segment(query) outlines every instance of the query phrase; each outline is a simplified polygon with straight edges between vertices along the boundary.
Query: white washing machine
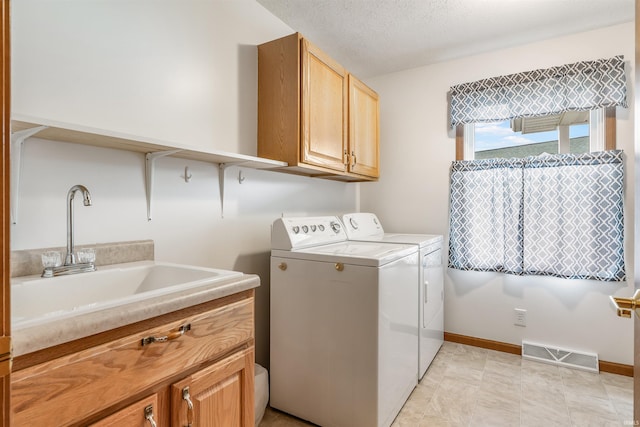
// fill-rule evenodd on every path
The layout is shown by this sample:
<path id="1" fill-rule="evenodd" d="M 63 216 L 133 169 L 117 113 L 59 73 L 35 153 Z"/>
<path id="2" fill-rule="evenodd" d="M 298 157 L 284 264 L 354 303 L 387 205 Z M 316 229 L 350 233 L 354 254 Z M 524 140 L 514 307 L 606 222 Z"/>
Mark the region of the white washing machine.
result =
<path id="1" fill-rule="evenodd" d="M 400 243 L 418 245 L 420 253 L 420 268 L 418 284 L 419 290 L 419 362 L 418 379 L 422 378 L 443 343 L 444 329 L 443 303 L 444 295 L 443 280 L 444 270 L 442 258 L 442 247 L 443 237 L 439 235 L 386 233 L 376 215 L 372 213 L 352 213 L 343 215 L 342 220 L 349 240 L 382 242 L 395 244 Z"/>
<path id="2" fill-rule="evenodd" d="M 344 228 L 336 216 L 300 218 L 280 218 L 274 222 L 272 230 L 270 319 L 271 325 L 270 362 L 270 406 L 322 426 L 333 427 L 355 427 L 390 426 L 417 383 L 416 373 L 418 361 L 418 310 L 417 306 L 418 252 L 415 245 L 347 241 Z"/>

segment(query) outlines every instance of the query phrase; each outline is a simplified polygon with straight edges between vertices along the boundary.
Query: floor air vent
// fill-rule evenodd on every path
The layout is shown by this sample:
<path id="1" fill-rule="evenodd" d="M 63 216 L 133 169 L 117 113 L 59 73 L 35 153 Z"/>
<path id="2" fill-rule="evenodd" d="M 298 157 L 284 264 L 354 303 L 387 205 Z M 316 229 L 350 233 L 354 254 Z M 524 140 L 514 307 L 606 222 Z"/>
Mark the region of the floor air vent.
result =
<path id="1" fill-rule="evenodd" d="M 595 372 L 599 372 L 599 363 L 597 354 L 581 352 L 571 350 L 555 348 L 539 344 L 522 341 L 522 357 L 528 359 L 567 367 L 580 369 Z"/>

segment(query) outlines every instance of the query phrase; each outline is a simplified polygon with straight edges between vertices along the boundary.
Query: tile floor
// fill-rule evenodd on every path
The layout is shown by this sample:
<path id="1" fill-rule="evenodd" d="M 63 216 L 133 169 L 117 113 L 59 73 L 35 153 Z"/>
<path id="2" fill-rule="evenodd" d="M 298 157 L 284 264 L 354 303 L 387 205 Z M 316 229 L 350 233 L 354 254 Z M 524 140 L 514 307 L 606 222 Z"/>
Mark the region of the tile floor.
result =
<path id="1" fill-rule="evenodd" d="M 529 426 L 533 427 L 606 426 L 618 426 L 633 425 L 633 378 L 605 373 L 597 374 L 525 360 L 518 356 L 449 342 L 445 342 L 423 379 L 417 386 L 391 427 L 410 427 L 467 426 L 472 427 Z M 313 425 L 268 407 L 260 427 L 296 427 Z"/>

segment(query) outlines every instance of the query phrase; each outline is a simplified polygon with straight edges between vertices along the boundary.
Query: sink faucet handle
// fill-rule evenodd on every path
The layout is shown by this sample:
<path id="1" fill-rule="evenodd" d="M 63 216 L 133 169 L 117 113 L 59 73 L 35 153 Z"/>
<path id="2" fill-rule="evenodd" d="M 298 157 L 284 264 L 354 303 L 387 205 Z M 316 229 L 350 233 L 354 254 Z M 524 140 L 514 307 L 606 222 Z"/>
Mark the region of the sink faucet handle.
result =
<path id="1" fill-rule="evenodd" d="M 61 265 L 61 259 L 60 252 L 56 251 L 44 251 L 41 255 L 42 264 L 44 268 L 51 267 L 56 267 Z"/>
<path id="2" fill-rule="evenodd" d="M 94 263 L 96 259 L 95 249 L 91 248 L 81 248 L 83 249 L 78 249 L 76 252 L 76 258 L 78 263 Z"/>

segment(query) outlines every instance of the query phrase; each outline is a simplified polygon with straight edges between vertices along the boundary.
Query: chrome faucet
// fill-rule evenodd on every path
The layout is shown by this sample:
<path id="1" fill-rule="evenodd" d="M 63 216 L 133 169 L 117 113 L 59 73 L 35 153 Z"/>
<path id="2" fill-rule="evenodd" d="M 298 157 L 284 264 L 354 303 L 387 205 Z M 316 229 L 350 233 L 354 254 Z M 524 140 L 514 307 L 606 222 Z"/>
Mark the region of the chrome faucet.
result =
<path id="1" fill-rule="evenodd" d="M 74 253 L 74 212 L 73 203 L 75 194 L 77 191 L 81 191 L 83 196 L 83 202 L 84 206 L 92 206 L 90 191 L 85 186 L 81 185 L 74 185 L 69 191 L 67 195 L 67 251 L 64 265 L 67 266 L 76 264 L 76 261 Z"/>
<path id="2" fill-rule="evenodd" d="M 74 253 L 74 204 L 73 204 L 75 193 L 78 191 L 82 192 L 84 206 L 92 206 L 90 191 L 84 185 L 74 185 L 69 191 L 67 195 L 67 246 L 65 260 L 64 264 L 60 266 L 49 267 L 45 267 L 41 277 L 50 277 L 95 271 L 95 262 L 83 262 L 77 263 L 76 257 Z"/>

